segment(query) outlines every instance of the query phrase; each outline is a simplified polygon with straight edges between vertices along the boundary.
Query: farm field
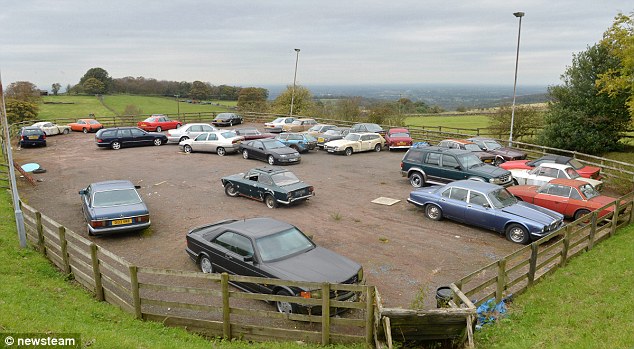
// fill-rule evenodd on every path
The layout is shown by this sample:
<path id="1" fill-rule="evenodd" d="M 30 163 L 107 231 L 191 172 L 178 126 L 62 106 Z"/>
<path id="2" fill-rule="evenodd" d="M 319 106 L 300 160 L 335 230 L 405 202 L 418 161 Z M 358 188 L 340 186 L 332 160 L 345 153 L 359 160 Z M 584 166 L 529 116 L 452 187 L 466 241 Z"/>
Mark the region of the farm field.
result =
<path id="1" fill-rule="evenodd" d="M 443 116 L 417 116 L 407 117 L 404 122 L 406 126 L 415 126 L 438 127 L 438 126 L 454 128 L 469 128 L 473 129 L 478 128 L 484 128 L 489 127 L 489 117 L 485 115 Z"/>

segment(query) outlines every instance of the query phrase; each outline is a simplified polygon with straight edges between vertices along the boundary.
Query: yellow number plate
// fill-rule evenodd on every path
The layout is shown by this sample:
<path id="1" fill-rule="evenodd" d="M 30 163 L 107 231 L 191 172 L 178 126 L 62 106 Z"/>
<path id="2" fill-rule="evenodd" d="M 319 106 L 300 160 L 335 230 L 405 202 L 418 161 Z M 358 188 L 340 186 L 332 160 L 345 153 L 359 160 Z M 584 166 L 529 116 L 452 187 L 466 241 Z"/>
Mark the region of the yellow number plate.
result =
<path id="1" fill-rule="evenodd" d="M 38 136 L 29 136 L 28 138 L 34 140 L 36 140 L 40 137 Z"/>
<path id="2" fill-rule="evenodd" d="M 132 219 L 122 219 L 118 220 L 113 220 L 111 224 L 112 225 L 119 225 L 128 224 L 132 223 Z"/>

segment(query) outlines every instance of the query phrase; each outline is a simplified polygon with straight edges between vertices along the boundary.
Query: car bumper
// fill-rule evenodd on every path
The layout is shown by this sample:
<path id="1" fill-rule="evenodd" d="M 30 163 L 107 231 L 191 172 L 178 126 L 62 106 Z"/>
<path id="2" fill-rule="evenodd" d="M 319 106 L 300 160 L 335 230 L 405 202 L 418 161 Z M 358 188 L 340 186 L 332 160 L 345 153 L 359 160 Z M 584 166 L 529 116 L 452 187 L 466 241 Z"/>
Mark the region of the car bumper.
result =
<path id="1" fill-rule="evenodd" d="M 400 149 L 407 149 L 411 148 L 411 145 L 402 145 L 398 146 L 389 146 L 387 147 L 391 150 Z"/>
<path id="2" fill-rule="evenodd" d="M 184 136 L 168 136 L 168 142 L 171 143 L 178 143 L 180 142 L 180 138 Z"/>
<path id="3" fill-rule="evenodd" d="M 22 140 L 18 143 L 20 143 L 20 146 L 41 146 L 46 145 L 46 141 L 44 140 Z"/>
<path id="4" fill-rule="evenodd" d="M 142 230 L 148 228 L 151 224 L 151 220 L 149 222 L 124 226 L 100 228 L 95 229 L 89 225 L 87 225 L 89 232 L 94 235 L 98 235 L 116 233 L 124 233 L 126 232 Z"/>
<path id="5" fill-rule="evenodd" d="M 301 162 L 301 158 L 279 158 L 275 159 L 276 162 L 282 164 L 288 164 L 299 163 Z"/>
<path id="6" fill-rule="evenodd" d="M 314 196 L 314 193 L 309 194 L 304 196 L 293 198 L 292 198 L 287 201 L 279 200 L 278 198 L 277 202 L 288 205 L 294 202 L 295 202 L 308 199 Z"/>
<path id="7" fill-rule="evenodd" d="M 280 133 L 282 132 L 282 128 L 280 127 L 266 127 L 265 125 L 264 130 L 271 133 Z"/>

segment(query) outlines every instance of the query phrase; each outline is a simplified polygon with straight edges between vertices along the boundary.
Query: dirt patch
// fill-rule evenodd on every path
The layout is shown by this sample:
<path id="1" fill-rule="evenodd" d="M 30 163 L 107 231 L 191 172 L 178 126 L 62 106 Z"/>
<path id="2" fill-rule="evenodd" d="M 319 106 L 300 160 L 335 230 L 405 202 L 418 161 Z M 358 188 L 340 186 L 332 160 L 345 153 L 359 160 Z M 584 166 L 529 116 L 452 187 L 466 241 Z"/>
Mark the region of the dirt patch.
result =
<path id="1" fill-rule="evenodd" d="M 435 305 L 435 289 L 458 279 L 472 271 L 513 251 L 519 247 L 498 234 L 448 221 L 435 222 L 425 218 L 421 210 L 406 202 L 411 186 L 399 173 L 402 152 L 367 152 L 346 157 L 315 151 L 302 155 L 302 163 L 287 167 L 301 179 L 315 187 L 316 196 L 306 203 L 269 210 L 263 203 L 244 198 L 231 198 L 225 195 L 220 181 L 220 177 L 267 165 L 257 160 L 245 160 L 237 153 L 223 157 L 207 153 L 182 154 L 176 144 L 112 150 L 96 148 L 93 134 L 72 133 L 48 138 L 47 148 L 14 149 L 14 158 L 20 163 L 37 162 L 48 172 L 32 175 L 40 181 L 35 188 L 20 180 L 20 192 L 23 200 L 73 231 L 86 235 L 86 228 L 82 217 L 78 191 L 92 182 L 115 179 L 128 179 L 142 187 L 139 191 L 151 211 L 152 227 L 144 232 L 90 239 L 137 265 L 186 270 L 197 270 L 185 252 L 185 233 L 193 227 L 228 218 L 271 217 L 291 223 L 313 237 L 316 243 L 363 264 L 368 283 L 377 286 L 387 307 L 409 307 L 415 303 L 431 307 Z M 381 196 L 402 200 L 391 206 L 370 203 Z"/>

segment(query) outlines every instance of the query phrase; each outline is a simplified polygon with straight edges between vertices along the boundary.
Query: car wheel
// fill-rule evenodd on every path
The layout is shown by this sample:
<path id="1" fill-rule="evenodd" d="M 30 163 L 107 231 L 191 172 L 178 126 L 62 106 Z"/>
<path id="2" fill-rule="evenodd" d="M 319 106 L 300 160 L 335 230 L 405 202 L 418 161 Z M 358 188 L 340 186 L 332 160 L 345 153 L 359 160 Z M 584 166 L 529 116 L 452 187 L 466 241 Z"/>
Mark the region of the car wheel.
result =
<path id="1" fill-rule="evenodd" d="M 161 132 L 162 130 L 163 129 L 159 126 L 157 126 L 156 131 L 157 132 Z"/>
<path id="2" fill-rule="evenodd" d="M 590 214 L 590 212 L 589 210 L 581 209 L 574 213 L 574 219 L 575 221 L 584 216 Z"/>
<path id="3" fill-rule="evenodd" d="M 233 125 L 233 121 L 230 121 L 229 124 L 230 127 L 234 126 Z"/>
<path id="4" fill-rule="evenodd" d="M 346 148 L 345 151 L 345 155 L 347 156 L 351 156 L 353 152 L 353 149 L 349 147 L 350 148 Z"/>
<path id="5" fill-rule="evenodd" d="M 270 155 L 269 155 L 267 159 L 267 161 L 269 165 L 273 165 L 275 164 L 275 160 L 274 156 Z"/>
<path id="6" fill-rule="evenodd" d="M 249 157 L 248 151 L 246 149 L 242 151 L 242 154 L 244 159 L 248 159 Z"/>
<path id="7" fill-rule="evenodd" d="M 111 143 L 111 148 L 115 150 L 119 150 L 121 147 L 121 143 L 117 141 L 115 141 Z"/>
<path id="8" fill-rule="evenodd" d="M 225 189 L 225 194 L 230 197 L 236 197 L 238 196 L 238 192 L 235 187 L 232 183 L 228 182 L 229 183 L 226 183 L 224 187 Z"/>
<path id="9" fill-rule="evenodd" d="M 518 181 L 515 179 L 513 179 L 513 184 L 515 185 L 519 185 Z"/>
<path id="10" fill-rule="evenodd" d="M 289 147 L 295 150 L 295 151 L 300 152 L 298 146 L 296 145 L 292 145 Z"/>
<path id="11" fill-rule="evenodd" d="M 179 143 L 185 140 L 189 139 L 189 138 L 188 136 L 184 136 L 179 139 Z"/>
<path id="12" fill-rule="evenodd" d="M 412 172 L 409 177 L 410 184 L 414 187 L 417 188 L 423 187 L 424 185 L 424 179 L 422 174 L 418 172 Z"/>
<path id="13" fill-rule="evenodd" d="M 175 125 L 177 126 L 176 127 L 177 129 L 181 127 L 183 125 L 179 123 Z"/>
<path id="14" fill-rule="evenodd" d="M 382 148 L 380 143 L 379 143 L 375 145 L 374 150 L 376 152 L 380 152 Z"/>
<path id="15" fill-rule="evenodd" d="M 506 161 L 505 160 L 504 158 L 500 156 L 496 156 L 496 157 L 493 164 L 496 166 L 498 166 Z"/>
<path id="16" fill-rule="evenodd" d="M 69 134 L 69 129 L 64 129 L 62 133 L 65 134 L 63 135 Z"/>
<path id="17" fill-rule="evenodd" d="M 515 243 L 524 244 L 528 243 L 530 236 L 526 228 L 518 224 L 510 224 L 506 231 L 506 236 L 508 240 Z"/>
<path id="18" fill-rule="evenodd" d="M 155 146 L 159 146 L 163 144 L 162 140 L 159 138 L 158 138 L 153 141 L 155 142 L 153 142 Z"/>
<path id="19" fill-rule="evenodd" d="M 297 304 L 286 301 L 276 301 L 275 304 L 278 311 L 279 312 L 285 314 L 291 314 L 298 313 L 298 309 Z M 276 295 L 283 296 L 291 296 L 289 292 L 283 289 L 276 292 Z"/>
<path id="20" fill-rule="evenodd" d="M 184 144 L 183 151 L 186 153 L 191 153 L 192 151 L 192 147 L 190 145 L 186 144 L 185 146 Z"/>
<path id="21" fill-rule="evenodd" d="M 201 256 L 199 263 L 200 268 L 203 273 L 213 273 L 213 268 L 212 264 L 210 260 L 207 256 Z"/>
<path id="22" fill-rule="evenodd" d="M 438 206 L 434 204 L 427 204 L 425 207 L 425 213 L 428 218 L 433 220 L 438 221 L 442 219 L 442 211 L 439 206 Z"/>
<path id="23" fill-rule="evenodd" d="M 216 151 L 217 155 L 222 156 L 226 155 L 226 150 L 222 147 L 218 147 Z"/>
<path id="24" fill-rule="evenodd" d="M 82 132 L 86 134 L 87 132 L 88 134 L 88 129 L 87 128 L 83 128 L 82 131 Z"/>
<path id="25" fill-rule="evenodd" d="M 271 208 L 276 208 L 278 205 L 278 203 L 276 199 L 271 194 L 267 194 L 264 199 L 264 201 L 267 207 L 273 209 Z"/>

